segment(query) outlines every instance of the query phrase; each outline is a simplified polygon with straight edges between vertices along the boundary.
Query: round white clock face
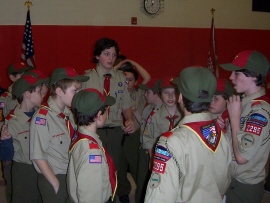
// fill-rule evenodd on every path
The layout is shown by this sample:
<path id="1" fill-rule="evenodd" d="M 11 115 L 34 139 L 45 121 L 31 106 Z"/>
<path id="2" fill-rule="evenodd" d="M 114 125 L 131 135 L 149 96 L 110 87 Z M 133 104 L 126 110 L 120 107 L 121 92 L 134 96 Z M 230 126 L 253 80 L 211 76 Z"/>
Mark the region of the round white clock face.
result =
<path id="1" fill-rule="evenodd" d="M 144 6 L 146 11 L 151 14 L 153 14 L 157 13 L 160 9 L 161 3 L 160 5 L 160 0 L 145 0 L 144 2 Z"/>

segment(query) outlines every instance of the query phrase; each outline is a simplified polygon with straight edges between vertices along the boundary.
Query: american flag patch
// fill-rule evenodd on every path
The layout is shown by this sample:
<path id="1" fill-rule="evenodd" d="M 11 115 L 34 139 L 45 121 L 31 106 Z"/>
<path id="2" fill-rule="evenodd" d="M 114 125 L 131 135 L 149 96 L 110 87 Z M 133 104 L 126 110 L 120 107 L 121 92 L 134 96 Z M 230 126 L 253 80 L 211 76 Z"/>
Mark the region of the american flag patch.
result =
<path id="1" fill-rule="evenodd" d="M 42 125 L 44 125 L 45 127 L 46 123 L 46 119 L 38 117 L 36 117 L 35 124 Z"/>
<path id="2" fill-rule="evenodd" d="M 102 163 L 102 159 L 101 155 L 89 155 L 89 163 Z"/>
<path id="3" fill-rule="evenodd" d="M 3 109 L 5 105 L 5 103 L 4 102 L 0 102 L 0 108 L 2 108 Z"/>

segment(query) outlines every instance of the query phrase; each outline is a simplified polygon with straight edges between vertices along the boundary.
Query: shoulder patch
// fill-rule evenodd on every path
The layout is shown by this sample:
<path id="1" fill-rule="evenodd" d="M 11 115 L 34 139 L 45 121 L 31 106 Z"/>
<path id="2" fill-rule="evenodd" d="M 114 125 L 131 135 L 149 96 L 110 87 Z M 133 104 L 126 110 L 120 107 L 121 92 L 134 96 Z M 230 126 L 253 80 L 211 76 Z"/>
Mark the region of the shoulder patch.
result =
<path id="1" fill-rule="evenodd" d="M 4 92 L 1 96 L 5 98 L 9 95 L 11 95 L 11 93 L 9 92 Z"/>
<path id="2" fill-rule="evenodd" d="M 5 106 L 5 103 L 4 102 L 0 102 L 0 107 L 2 110 Z"/>
<path id="3" fill-rule="evenodd" d="M 256 101 L 254 102 L 253 102 L 251 106 L 254 107 L 252 106 L 260 105 L 260 101 Z"/>
<path id="4" fill-rule="evenodd" d="M 89 142 L 89 149 L 100 149 L 98 144 L 96 143 L 91 142 L 90 144 Z"/>
<path id="5" fill-rule="evenodd" d="M 89 155 L 89 163 L 97 164 L 102 163 L 102 156 L 100 155 Z"/>
<path id="6" fill-rule="evenodd" d="M 7 120 L 7 121 L 14 117 L 16 117 L 14 114 L 14 110 L 15 109 L 11 110 L 9 114 L 8 113 L 8 117 L 7 115 L 5 119 Z"/>
<path id="7" fill-rule="evenodd" d="M 38 113 L 39 114 L 46 116 L 48 112 L 48 110 L 46 109 L 40 109 Z"/>
<path id="8" fill-rule="evenodd" d="M 46 124 L 46 119 L 44 118 L 36 117 L 35 124 L 41 125 L 45 126 Z"/>
<path id="9" fill-rule="evenodd" d="M 168 138 L 174 133 L 171 132 L 166 132 L 162 134 L 160 135 L 167 138 Z"/>

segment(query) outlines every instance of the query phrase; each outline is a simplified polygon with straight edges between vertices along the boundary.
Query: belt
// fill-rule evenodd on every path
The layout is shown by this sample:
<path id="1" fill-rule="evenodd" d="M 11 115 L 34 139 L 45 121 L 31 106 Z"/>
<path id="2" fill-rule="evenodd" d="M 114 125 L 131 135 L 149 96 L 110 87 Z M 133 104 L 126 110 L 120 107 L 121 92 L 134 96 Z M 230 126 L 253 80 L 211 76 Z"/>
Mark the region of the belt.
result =
<path id="1" fill-rule="evenodd" d="M 105 126 L 106 127 L 98 128 L 99 129 L 115 129 L 115 127 Z"/>

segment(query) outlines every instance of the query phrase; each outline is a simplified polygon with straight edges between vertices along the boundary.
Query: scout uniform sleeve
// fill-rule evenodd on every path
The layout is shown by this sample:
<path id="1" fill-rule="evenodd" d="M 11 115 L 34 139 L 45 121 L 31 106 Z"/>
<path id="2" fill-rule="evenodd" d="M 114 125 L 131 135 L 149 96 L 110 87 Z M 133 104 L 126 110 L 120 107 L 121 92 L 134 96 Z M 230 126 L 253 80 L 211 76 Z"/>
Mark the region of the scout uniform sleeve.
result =
<path id="1" fill-rule="evenodd" d="M 31 121 L 30 134 L 30 160 L 37 159 L 41 159 L 46 160 L 46 153 L 49 147 L 50 140 L 51 136 L 49 132 L 48 126 L 47 121 L 48 123 L 47 117 L 38 113 L 33 117 Z"/>
<path id="2" fill-rule="evenodd" d="M 103 200 L 103 192 L 105 192 L 103 187 L 102 186 L 103 183 L 102 164 L 105 161 L 101 153 L 101 149 L 91 149 L 89 154 L 89 151 L 84 154 L 81 154 L 81 156 L 80 160 L 74 160 L 76 159 L 72 154 L 71 157 L 72 161 L 74 164 L 74 168 L 75 174 L 77 181 L 77 191 L 76 191 L 79 203 L 80 202 L 102 202 Z"/>
<path id="3" fill-rule="evenodd" d="M 124 75 L 122 75 L 121 80 L 122 78 L 124 88 L 123 95 L 121 99 L 121 105 L 123 110 L 130 108 L 133 104 L 132 99 L 131 99 L 129 91 L 127 89 L 127 84 L 125 82 L 126 79 Z"/>
<path id="4" fill-rule="evenodd" d="M 154 135 L 156 132 L 156 126 L 157 128 L 155 118 L 154 116 L 149 116 L 149 118 L 147 119 L 145 128 L 143 134 L 143 148 L 146 149 L 150 149 L 154 148 L 155 142 Z"/>
<path id="5" fill-rule="evenodd" d="M 169 203 L 176 202 L 178 194 L 180 179 L 180 168 L 179 163 L 174 153 L 174 150 L 170 146 L 173 141 L 168 142 L 168 138 L 161 136 L 157 145 L 155 151 L 154 163 L 151 176 L 148 183 L 146 195 L 145 200 L 146 203 Z M 167 132 L 162 135 L 166 134 L 172 132 Z"/>
<path id="6" fill-rule="evenodd" d="M 269 134 L 269 115 L 267 111 L 263 109 L 260 103 L 259 103 L 252 106 L 252 111 L 246 119 L 245 117 L 245 122 L 241 129 L 243 129 L 241 131 L 237 132 L 237 137 L 239 145 L 239 152 L 243 158 L 247 159 L 245 160 L 250 160 L 257 152 L 260 148 L 267 140 L 268 139 L 266 139 Z"/>

